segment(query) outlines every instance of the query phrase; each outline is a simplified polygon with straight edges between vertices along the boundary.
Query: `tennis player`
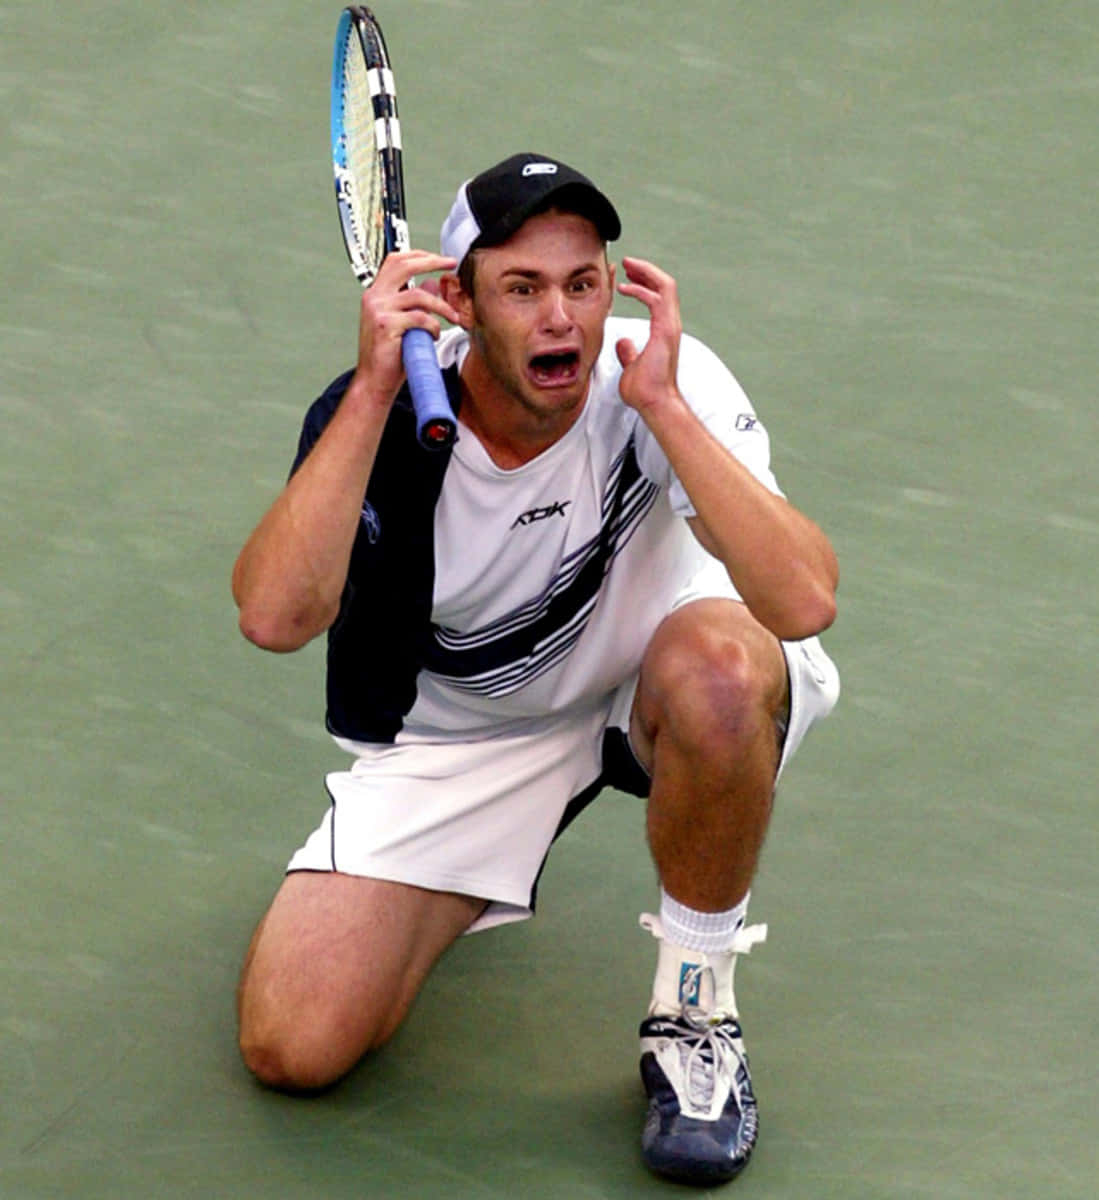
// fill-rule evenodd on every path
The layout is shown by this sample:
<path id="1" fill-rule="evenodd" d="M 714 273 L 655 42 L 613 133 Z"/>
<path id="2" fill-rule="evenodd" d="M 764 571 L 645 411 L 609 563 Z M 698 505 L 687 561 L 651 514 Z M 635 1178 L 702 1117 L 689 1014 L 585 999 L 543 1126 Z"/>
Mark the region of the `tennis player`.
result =
<path id="1" fill-rule="evenodd" d="M 647 260 L 623 258 L 619 283 L 606 246 L 621 234 L 616 208 L 586 176 L 545 155 L 517 154 L 462 185 L 442 229 L 441 255 L 419 250 L 391 255 L 362 299 L 357 366 L 334 381 L 307 412 L 290 480 L 242 549 L 232 577 L 243 635 L 264 648 L 287 652 L 328 633 L 327 726 L 351 764 L 327 776 L 328 804 L 319 826 L 300 848 L 248 951 L 238 997 L 243 1060 L 266 1085 L 295 1092 L 327 1087 L 396 1030 L 437 958 L 459 935 L 531 916 L 539 874 L 555 836 L 606 786 L 647 797 L 647 837 L 660 882 L 659 912 L 640 919 L 657 940 L 656 978 L 641 1032 L 641 1071 L 650 1102 L 641 1147 L 651 1169 L 698 1184 L 730 1179 L 749 1161 L 759 1126 L 734 990 L 734 964 L 767 930 L 746 924 L 749 890 L 767 828 L 776 781 L 808 730 L 838 699 L 838 674 L 816 638 L 834 619 L 837 564 L 826 535 L 782 495 L 770 466 L 767 433 L 737 381 L 708 348 L 682 332 L 675 280 Z M 412 326 L 430 330 L 460 428 L 452 451 L 427 451 L 418 444 L 402 372 L 399 340 Z M 646 320 L 611 316 L 616 291 L 647 309 Z"/>

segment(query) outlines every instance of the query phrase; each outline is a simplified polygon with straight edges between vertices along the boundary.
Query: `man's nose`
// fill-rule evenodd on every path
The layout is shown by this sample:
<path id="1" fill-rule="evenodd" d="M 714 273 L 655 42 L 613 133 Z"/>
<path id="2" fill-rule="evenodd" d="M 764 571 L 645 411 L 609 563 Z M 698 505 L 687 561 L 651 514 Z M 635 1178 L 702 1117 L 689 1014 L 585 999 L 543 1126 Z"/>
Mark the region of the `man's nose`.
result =
<path id="1" fill-rule="evenodd" d="M 571 327 L 572 319 L 564 292 L 559 289 L 549 289 L 546 294 L 546 301 L 544 313 L 544 321 L 547 328 L 557 331 L 564 331 Z"/>

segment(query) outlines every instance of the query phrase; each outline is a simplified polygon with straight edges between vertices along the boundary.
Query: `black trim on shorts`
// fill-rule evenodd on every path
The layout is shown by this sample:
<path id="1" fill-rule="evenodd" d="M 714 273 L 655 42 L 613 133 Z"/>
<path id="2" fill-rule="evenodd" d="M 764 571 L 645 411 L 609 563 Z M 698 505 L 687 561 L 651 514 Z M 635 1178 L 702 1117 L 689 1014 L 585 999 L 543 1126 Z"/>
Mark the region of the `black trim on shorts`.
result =
<path id="1" fill-rule="evenodd" d="M 330 848 L 331 868 L 333 873 L 337 872 L 336 859 L 336 835 L 335 831 L 336 821 L 336 802 L 333 794 L 326 781 L 325 789 L 329 796 L 332 813 L 330 825 Z"/>
<path id="2" fill-rule="evenodd" d="M 605 730 L 602 751 L 604 776 L 608 781 L 605 785 L 641 798 L 648 798 L 651 785 L 651 776 L 638 759 L 630 743 L 626 730 L 611 727 Z"/>
<path id="3" fill-rule="evenodd" d="M 553 844 L 606 787 L 612 788 L 640 798 L 647 798 L 652 779 L 634 754 L 625 731 L 617 728 L 609 728 L 604 731 L 602 750 L 602 771 L 595 781 L 570 800 L 566 807 L 532 885 L 529 904 L 531 911 L 535 911 L 538 886 Z"/>

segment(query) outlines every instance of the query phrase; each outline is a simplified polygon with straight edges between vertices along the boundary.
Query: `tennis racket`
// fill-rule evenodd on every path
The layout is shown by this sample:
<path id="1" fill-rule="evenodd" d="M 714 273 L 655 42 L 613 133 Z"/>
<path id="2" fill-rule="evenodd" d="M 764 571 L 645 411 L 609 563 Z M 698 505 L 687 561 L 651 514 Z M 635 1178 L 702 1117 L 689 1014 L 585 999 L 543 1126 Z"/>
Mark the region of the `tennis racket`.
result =
<path id="1" fill-rule="evenodd" d="M 409 249 L 402 166 L 402 143 L 392 70 L 382 32 L 374 15 L 364 6 L 349 6 L 341 12 L 335 41 L 331 101 L 331 126 L 336 196 L 343 237 L 353 271 L 364 288 L 372 283 L 387 253 Z M 415 411 L 418 439 L 426 447 L 442 449 L 454 442 L 456 424 L 436 358 L 433 339 L 425 329 L 408 329 L 402 339 L 402 357 Z"/>

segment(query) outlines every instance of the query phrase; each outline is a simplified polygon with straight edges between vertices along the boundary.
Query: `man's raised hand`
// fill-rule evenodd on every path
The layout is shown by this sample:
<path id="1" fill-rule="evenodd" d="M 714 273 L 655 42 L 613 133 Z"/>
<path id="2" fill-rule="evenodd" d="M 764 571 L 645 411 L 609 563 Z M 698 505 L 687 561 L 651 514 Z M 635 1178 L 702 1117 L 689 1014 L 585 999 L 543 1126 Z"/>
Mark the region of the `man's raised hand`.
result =
<path id="1" fill-rule="evenodd" d="M 357 374 L 367 386 L 370 393 L 378 402 L 387 405 L 394 399 L 404 379 L 401 345 L 404 333 L 411 328 L 424 328 L 434 339 L 440 335 L 442 319 L 455 323 L 459 320 L 458 314 L 440 294 L 436 280 L 428 279 L 416 286 L 415 277 L 426 272 L 453 271 L 457 264 L 454 259 L 423 250 L 410 250 L 388 254 L 371 286 L 363 291 L 360 310 Z"/>
<path id="2" fill-rule="evenodd" d="M 655 265 L 642 259 L 626 257 L 621 260 L 627 279 L 618 286 L 619 292 L 644 304 L 650 313 L 650 336 L 644 348 L 639 350 L 633 342 L 624 338 L 616 342 L 616 352 L 624 369 L 619 386 L 620 394 L 626 404 L 642 413 L 648 408 L 679 397 L 676 376 L 682 326 L 675 280 Z"/>

